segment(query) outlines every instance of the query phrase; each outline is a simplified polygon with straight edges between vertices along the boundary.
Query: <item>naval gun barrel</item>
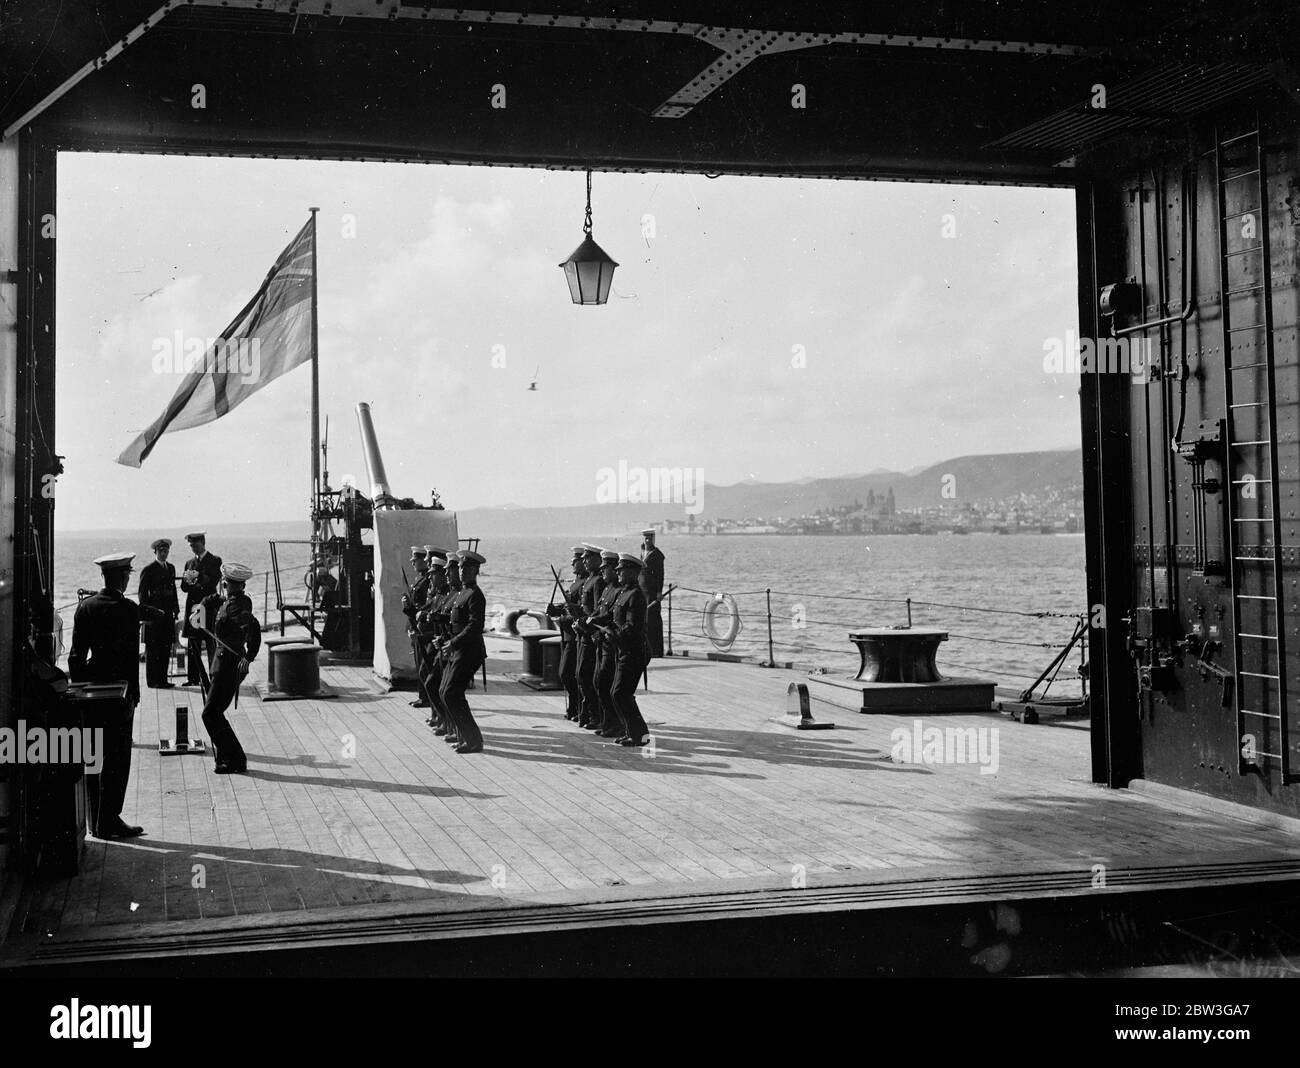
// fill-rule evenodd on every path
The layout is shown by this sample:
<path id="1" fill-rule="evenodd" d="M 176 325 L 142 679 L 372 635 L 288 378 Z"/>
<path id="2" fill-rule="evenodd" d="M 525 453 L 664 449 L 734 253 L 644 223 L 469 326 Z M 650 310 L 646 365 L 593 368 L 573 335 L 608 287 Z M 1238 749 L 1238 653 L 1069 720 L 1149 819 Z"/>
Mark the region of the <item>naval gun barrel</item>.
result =
<path id="1" fill-rule="evenodd" d="M 377 509 L 394 508 L 393 502 L 368 403 L 359 401 L 356 406 L 356 410 L 364 455 L 371 486 L 373 507 Z"/>

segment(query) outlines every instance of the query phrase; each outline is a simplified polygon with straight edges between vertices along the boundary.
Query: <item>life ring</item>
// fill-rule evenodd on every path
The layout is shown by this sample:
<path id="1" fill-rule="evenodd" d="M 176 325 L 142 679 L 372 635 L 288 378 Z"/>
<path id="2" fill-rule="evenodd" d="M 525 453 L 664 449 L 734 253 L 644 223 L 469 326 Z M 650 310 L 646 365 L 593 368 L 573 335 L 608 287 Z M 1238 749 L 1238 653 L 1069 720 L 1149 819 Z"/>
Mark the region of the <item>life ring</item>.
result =
<path id="1" fill-rule="evenodd" d="M 732 646 L 742 628 L 741 619 L 737 603 L 731 595 L 717 592 L 704 607 L 702 611 L 702 632 L 716 648 L 724 651 Z M 718 623 L 719 612 L 725 608 L 730 620 L 725 631 L 721 633 Z"/>

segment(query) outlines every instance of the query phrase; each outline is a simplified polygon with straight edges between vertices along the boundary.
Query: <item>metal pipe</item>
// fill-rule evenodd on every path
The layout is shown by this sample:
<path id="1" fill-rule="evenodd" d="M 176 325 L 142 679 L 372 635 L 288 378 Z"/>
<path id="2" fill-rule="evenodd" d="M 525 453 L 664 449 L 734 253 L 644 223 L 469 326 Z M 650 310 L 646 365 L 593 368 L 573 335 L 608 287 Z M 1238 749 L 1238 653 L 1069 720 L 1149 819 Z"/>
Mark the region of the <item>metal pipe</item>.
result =
<path id="1" fill-rule="evenodd" d="M 364 456 L 371 485 L 372 502 L 375 509 L 384 509 L 393 507 L 391 494 L 370 411 L 370 405 L 364 401 L 356 404 L 356 410 L 360 431 Z"/>

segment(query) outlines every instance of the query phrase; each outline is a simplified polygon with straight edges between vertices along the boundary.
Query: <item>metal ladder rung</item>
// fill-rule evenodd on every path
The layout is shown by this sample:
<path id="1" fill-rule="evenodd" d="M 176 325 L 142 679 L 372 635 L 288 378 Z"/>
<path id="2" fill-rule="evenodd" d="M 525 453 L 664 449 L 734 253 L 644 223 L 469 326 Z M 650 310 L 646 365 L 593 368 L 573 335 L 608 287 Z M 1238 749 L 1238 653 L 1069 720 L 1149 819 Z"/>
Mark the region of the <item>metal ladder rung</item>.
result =
<path id="1" fill-rule="evenodd" d="M 1271 523 L 1273 518 L 1274 517 L 1261 517 L 1235 518 L 1231 521 L 1235 523 Z"/>
<path id="2" fill-rule="evenodd" d="M 1258 330 L 1264 328 L 1265 324 L 1261 323 L 1229 328 L 1228 333 L 1242 332 L 1250 330 Z"/>
<path id="3" fill-rule="evenodd" d="M 1279 714 L 1261 712 L 1245 709 L 1240 710 L 1240 715 L 1251 715 L 1263 718 L 1281 720 L 1281 715 Z"/>
<path id="4" fill-rule="evenodd" d="M 1273 566 L 1275 561 L 1270 557 L 1239 557 L 1233 559 L 1239 562 L 1246 562 L 1266 564 Z"/>
<path id="5" fill-rule="evenodd" d="M 1232 480 L 1230 484 L 1235 485 L 1251 485 L 1256 484 L 1271 483 L 1272 479 L 1252 478 L 1240 480 Z"/>
<path id="6" fill-rule="evenodd" d="M 1230 405 L 1230 408 L 1267 407 L 1267 402 L 1241 402 Z"/>
<path id="7" fill-rule="evenodd" d="M 1246 633 L 1239 633 L 1238 638 L 1250 638 L 1252 639 L 1278 641 L 1278 637 L 1274 635 L 1269 635 Z"/>
<path id="8" fill-rule="evenodd" d="M 1253 169 L 1237 173 L 1221 180 L 1220 184 L 1225 185 L 1229 182 L 1240 178 L 1258 174 L 1259 172 L 1258 168 Z"/>
<path id="9" fill-rule="evenodd" d="M 1252 677 L 1276 680 L 1278 679 L 1278 675 L 1274 674 L 1254 673 L 1256 672 L 1241 671 L 1239 674 Z"/>
<path id="10" fill-rule="evenodd" d="M 1256 600 L 1261 600 L 1276 601 L 1275 597 L 1271 595 L 1252 595 L 1238 594 L 1236 599 L 1243 600 L 1247 599 Z"/>
<path id="11" fill-rule="evenodd" d="M 1259 128 L 1218 143 L 1218 148 L 1222 149 L 1239 142 L 1253 137 L 1257 138 L 1260 132 Z"/>
<path id="12" fill-rule="evenodd" d="M 1228 370 L 1232 371 L 1254 369 L 1267 366 L 1267 361 L 1261 361 L 1247 364 L 1231 365 Z"/>
<path id="13" fill-rule="evenodd" d="M 1263 245 L 1257 245 L 1224 254 L 1225 258 L 1242 255 L 1250 253 L 1262 251 Z"/>
<path id="14" fill-rule="evenodd" d="M 1229 220 L 1259 213 L 1259 207 L 1248 209 L 1228 214 L 1222 216 L 1222 221 L 1226 222 Z"/>
<path id="15" fill-rule="evenodd" d="M 1262 284 L 1244 287 L 1240 287 L 1236 289 L 1230 289 L 1225 292 L 1225 295 L 1230 297 L 1244 293 L 1252 292 L 1260 290 L 1264 288 Z"/>
<path id="16" fill-rule="evenodd" d="M 1231 446 L 1249 446 L 1266 445 L 1270 444 L 1270 439 L 1262 439 L 1260 440 L 1236 441 L 1229 442 Z"/>

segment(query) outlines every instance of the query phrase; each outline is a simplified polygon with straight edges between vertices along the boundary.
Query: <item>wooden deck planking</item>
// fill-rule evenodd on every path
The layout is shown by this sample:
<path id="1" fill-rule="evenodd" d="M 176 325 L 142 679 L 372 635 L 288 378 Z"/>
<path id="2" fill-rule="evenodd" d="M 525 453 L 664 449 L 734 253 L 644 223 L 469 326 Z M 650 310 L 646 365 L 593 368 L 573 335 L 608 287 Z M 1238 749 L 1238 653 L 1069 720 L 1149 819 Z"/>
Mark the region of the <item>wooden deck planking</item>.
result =
<path id="1" fill-rule="evenodd" d="M 508 899 L 588 893 L 613 885 L 680 887 L 684 893 L 757 878 L 787 886 L 793 874 L 943 867 L 956 873 L 993 868 L 1011 873 L 1069 865 L 1085 880 L 1092 864 L 1147 858 L 1188 861 L 1251 850 L 1261 859 L 1300 855 L 1288 833 L 1147 795 L 1104 790 L 1088 781 L 1088 732 L 981 716 L 863 716 L 818 702 L 815 714 L 838 723 L 834 732 L 796 732 L 780 722 L 787 687 L 800 673 L 705 661 L 673 660 L 651 666 L 651 690 L 636 695 L 656 740 L 653 752 L 617 747 L 563 720 L 563 694 L 530 691 L 501 673 L 469 695 L 488 746 L 483 754 L 462 757 L 430 732 L 407 692 L 377 695 L 364 668 L 326 665 L 324 681 L 342 692 L 340 698 L 263 703 L 246 684 L 231 719 L 249 756 L 250 776 L 216 776 L 209 756 L 158 756 L 157 737 L 173 735 L 173 706 L 189 704 L 192 736 L 204 736 L 197 690 L 145 691 L 137 716 L 132 778 L 124 818 L 145 825 L 148 835 L 130 842 L 89 841 L 82 873 L 41 884 L 25 905 L 24 932 L 264 913 L 407 901 L 437 905 L 447 895 L 493 895 Z M 972 766 L 894 764 L 890 733 L 916 717 L 931 725 L 998 729 L 1001 766 L 996 776 Z M 519 647 L 492 639 L 493 665 L 499 670 Z M 196 864 L 204 865 L 206 887 L 191 886 Z"/>

